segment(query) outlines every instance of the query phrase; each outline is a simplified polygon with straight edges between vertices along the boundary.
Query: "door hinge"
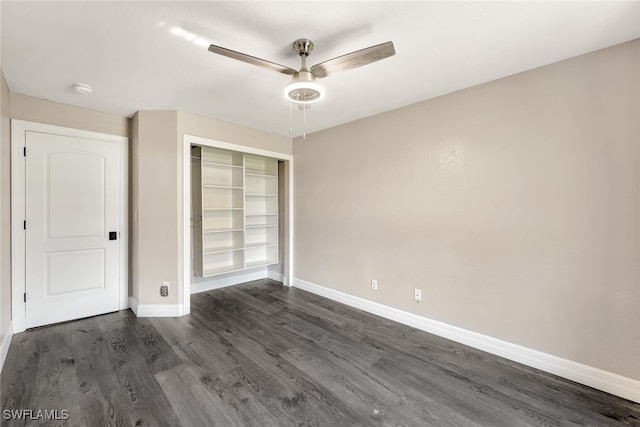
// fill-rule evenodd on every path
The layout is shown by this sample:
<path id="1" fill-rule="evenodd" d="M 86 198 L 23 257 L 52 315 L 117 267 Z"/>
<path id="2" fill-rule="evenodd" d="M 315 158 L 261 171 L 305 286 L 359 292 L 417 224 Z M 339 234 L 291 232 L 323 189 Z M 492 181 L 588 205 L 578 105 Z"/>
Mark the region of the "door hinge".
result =
<path id="1" fill-rule="evenodd" d="M 24 293 L 24 301 L 26 304 L 27 299 L 26 301 L 26 293 Z"/>
<path id="2" fill-rule="evenodd" d="M 23 227 L 26 231 L 26 221 L 27 220 L 23 221 Z"/>
<path id="3" fill-rule="evenodd" d="M 23 147 L 23 156 L 27 157 L 26 156 L 26 147 Z"/>

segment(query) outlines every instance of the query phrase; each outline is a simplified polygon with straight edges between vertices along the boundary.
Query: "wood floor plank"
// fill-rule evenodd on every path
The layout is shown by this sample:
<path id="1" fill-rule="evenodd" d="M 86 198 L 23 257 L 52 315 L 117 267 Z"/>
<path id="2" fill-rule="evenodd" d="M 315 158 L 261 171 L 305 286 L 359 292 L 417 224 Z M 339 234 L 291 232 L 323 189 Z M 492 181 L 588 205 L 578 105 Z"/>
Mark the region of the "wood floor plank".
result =
<path id="1" fill-rule="evenodd" d="M 327 345 L 332 341 L 323 339 L 322 336 L 314 335 L 314 325 L 306 324 L 298 329 L 294 333 L 304 334 L 306 331 L 311 336 L 322 341 L 321 344 L 323 349 L 327 349 Z M 385 351 L 381 350 L 377 345 L 367 345 L 367 342 L 360 341 L 359 347 L 369 351 L 371 353 L 377 352 L 377 354 L 383 353 L 389 353 L 389 348 Z M 343 351 L 343 356 L 357 355 L 359 353 L 357 347 L 348 347 L 344 353 Z M 341 352 L 341 346 L 333 346 L 331 349 L 332 354 L 337 357 Z M 486 380 L 491 380 L 495 377 L 491 376 L 491 372 L 487 372 L 488 375 L 484 375 L 480 378 Z M 466 373 L 472 377 L 476 374 L 472 371 Z M 410 363 L 405 366 L 411 366 L 415 367 L 417 363 Z M 345 342 L 345 335 L 341 335 L 341 341 Z M 438 353 L 441 358 L 443 354 L 442 351 L 438 352 Z M 371 367 L 369 366 L 361 366 L 363 369 Z M 461 363 L 466 362 L 462 356 Z M 458 376 L 458 374 L 452 373 L 450 375 Z M 289 324 L 284 328 L 289 329 Z M 384 336 L 385 340 L 388 340 L 388 337 Z M 435 362 L 441 362 L 439 359 Z M 323 330 L 322 328 L 318 327 L 318 329 Z M 360 358 L 356 357 L 356 361 Z M 427 350 L 423 348 L 420 350 Z M 554 424 L 552 421 L 550 425 Z M 345 361 L 350 359 L 344 359 Z M 468 384 L 462 384 L 465 386 Z"/>
<path id="2" fill-rule="evenodd" d="M 0 375 L 0 391 L 2 399 L 2 409 L 21 408 L 28 408 L 32 400 L 32 396 L 35 391 L 33 386 L 36 382 L 37 374 L 37 367 L 40 355 L 33 335 L 21 334 L 14 336 L 5 361 L 5 366 Z"/>
<path id="3" fill-rule="evenodd" d="M 326 425 L 326 423 L 314 422 L 323 412 L 318 410 L 318 402 L 331 400 L 322 396 L 322 391 L 318 390 L 304 378 L 304 372 L 295 372 L 294 368 L 284 369 L 282 365 L 273 359 L 274 352 L 255 343 L 252 337 L 238 331 L 232 330 L 232 325 L 236 321 L 234 315 L 227 314 L 224 321 L 214 322 L 218 333 L 207 328 L 208 324 L 202 324 L 197 316 L 192 316 L 195 329 L 199 330 L 200 337 L 207 337 L 197 342 L 190 342 L 186 351 L 196 360 L 206 373 L 200 380 L 230 402 L 229 408 L 241 406 L 250 412 L 246 425 L 278 425 L 258 423 L 249 420 L 269 418 L 280 419 L 292 418 L 303 424 Z M 159 319 L 153 319 L 159 330 L 167 334 L 167 328 L 162 325 L 163 321 Z M 207 360 L 200 359 L 200 354 L 207 354 Z M 339 413 L 335 407 L 331 407 L 330 412 Z M 215 310 L 216 304 L 210 304 L 208 308 Z M 260 408 L 269 408 L 266 415 Z M 252 417 L 258 411 L 257 419 Z"/>
<path id="4" fill-rule="evenodd" d="M 108 360 L 113 373 L 111 377 L 118 401 L 126 401 L 128 405 L 128 415 L 136 425 L 165 425 L 169 422 L 178 423 L 178 419 L 170 408 L 170 403 L 154 377 L 156 365 L 152 363 L 144 341 L 144 334 L 140 336 L 140 329 L 136 329 L 135 325 L 149 322 L 145 319 L 137 319 L 128 312 L 126 316 L 105 318 L 100 327 L 104 332 L 109 345 L 108 350 Z M 169 347 L 165 343 L 165 354 L 167 359 L 176 359 L 176 365 L 180 363 L 178 357 L 173 355 Z M 160 335 L 156 332 L 157 341 L 161 339 Z"/>
<path id="5" fill-rule="evenodd" d="M 129 310 L 27 331 L 14 336 L 0 380 L 2 410 L 69 410 L 69 418 L 46 425 L 75 426 L 188 426 L 390 426 L 640 426 L 640 405 L 362 311 L 265 279 L 191 296 L 191 314 L 180 318 L 136 318 Z M 41 421 L 2 420 L 1 426 L 44 425 Z"/>
<path id="6" fill-rule="evenodd" d="M 69 334 L 72 340 L 71 345 L 76 351 L 75 381 L 65 388 L 67 395 L 71 397 L 76 404 L 70 410 L 70 419 L 75 423 L 83 422 L 87 425 L 98 426 L 127 426 L 132 424 L 128 411 L 128 407 L 116 398 L 113 380 L 113 371 L 108 361 L 108 344 L 104 338 L 95 317 L 90 322 L 86 319 L 73 324 L 76 328 L 76 333 Z"/>
<path id="7" fill-rule="evenodd" d="M 327 391 L 308 378 L 308 374 L 295 368 L 277 354 L 284 349 L 289 348 L 296 343 L 280 339 L 275 328 L 260 328 L 257 322 L 248 315 L 251 309 L 245 308 L 239 316 L 237 309 L 237 301 L 233 303 L 225 297 L 224 316 L 220 330 L 220 346 L 227 349 L 226 353 L 235 359 L 237 376 L 251 384 L 258 397 L 271 408 L 281 407 L 285 412 L 284 416 L 292 417 L 305 424 L 318 425 L 331 425 L 337 421 L 353 419 L 353 415 L 340 401 L 336 401 Z M 244 323 L 246 328 L 233 328 L 241 323 Z"/>
<path id="8" fill-rule="evenodd" d="M 243 419 L 234 411 L 230 411 L 227 403 L 219 395 L 208 391 L 200 379 L 199 369 L 192 365 L 184 364 L 178 367 L 156 374 L 156 378 L 165 394 L 182 425 L 222 426 L 243 425 Z"/>

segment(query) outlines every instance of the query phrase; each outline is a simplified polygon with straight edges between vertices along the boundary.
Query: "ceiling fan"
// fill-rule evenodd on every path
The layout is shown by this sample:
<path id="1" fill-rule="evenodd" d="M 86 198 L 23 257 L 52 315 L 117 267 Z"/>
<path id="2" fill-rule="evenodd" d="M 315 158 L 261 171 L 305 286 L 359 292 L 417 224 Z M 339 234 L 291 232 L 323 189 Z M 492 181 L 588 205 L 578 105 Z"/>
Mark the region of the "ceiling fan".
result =
<path id="1" fill-rule="evenodd" d="M 297 104 L 309 104 L 318 101 L 324 97 L 325 92 L 323 87 L 315 82 L 316 79 L 324 78 L 337 72 L 357 68 L 386 58 L 395 55 L 395 49 L 391 41 L 361 49 L 323 62 L 312 66 L 307 70 L 306 59 L 314 48 L 314 44 L 310 39 L 300 38 L 293 43 L 293 49 L 301 58 L 302 64 L 300 70 L 295 69 L 216 45 L 210 45 L 208 51 L 292 76 L 292 82 L 284 89 L 284 96 L 290 101 Z"/>

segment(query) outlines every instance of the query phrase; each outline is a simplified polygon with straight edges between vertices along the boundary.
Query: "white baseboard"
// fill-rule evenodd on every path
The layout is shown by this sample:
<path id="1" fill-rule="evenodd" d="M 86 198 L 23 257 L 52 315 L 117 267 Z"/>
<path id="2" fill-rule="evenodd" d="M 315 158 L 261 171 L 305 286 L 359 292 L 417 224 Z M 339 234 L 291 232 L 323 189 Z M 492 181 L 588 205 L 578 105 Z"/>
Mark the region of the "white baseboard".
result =
<path id="1" fill-rule="evenodd" d="M 190 284 L 190 294 L 192 294 L 209 291 L 268 277 L 278 281 L 277 277 L 283 276 L 279 273 L 270 273 L 266 267 L 261 267 L 256 269 L 238 272 L 226 275 L 215 276 L 217 277 Z M 133 297 L 129 297 L 129 307 L 137 317 L 177 317 L 181 316 L 183 307 L 178 304 L 139 304 Z"/>
<path id="2" fill-rule="evenodd" d="M 191 283 L 190 293 L 193 294 L 222 288 L 246 282 L 267 278 L 269 274 L 265 266 L 254 270 L 242 271 L 240 272 L 217 276 L 213 278 L 194 283 Z"/>
<path id="3" fill-rule="evenodd" d="M 138 317 L 180 317 L 183 309 L 182 304 L 139 304 L 133 297 L 129 297 L 129 305 L 134 314 Z"/>
<path id="4" fill-rule="evenodd" d="M 274 280 L 280 282 L 284 284 L 285 282 L 285 277 L 282 273 L 269 270 L 268 271 L 268 278 L 272 280 Z"/>
<path id="5" fill-rule="evenodd" d="M 361 310 L 455 341 L 558 376 L 640 403 L 640 381 L 632 379 L 613 373 L 548 354 L 443 323 L 345 293 L 308 282 L 294 277 L 293 286 Z"/>
<path id="6" fill-rule="evenodd" d="M 13 334 L 12 323 L 9 323 L 7 330 L 0 344 L 0 373 L 1 373 L 7 356 L 12 339 Z"/>
<path id="7" fill-rule="evenodd" d="M 129 300 L 129 307 L 136 316 L 137 316 L 138 306 L 137 300 L 131 296 L 127 299 Z"/>

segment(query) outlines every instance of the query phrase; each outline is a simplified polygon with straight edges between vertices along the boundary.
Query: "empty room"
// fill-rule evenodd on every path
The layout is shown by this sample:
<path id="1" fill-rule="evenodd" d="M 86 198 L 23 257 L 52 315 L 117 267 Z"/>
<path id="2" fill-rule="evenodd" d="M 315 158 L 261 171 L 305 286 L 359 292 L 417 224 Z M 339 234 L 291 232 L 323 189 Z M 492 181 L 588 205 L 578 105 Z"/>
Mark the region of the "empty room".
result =
<path id="1" fill-rule="evenodd" d="M 2 1 L 0 14 L 0 426 L 12 426 L 640 426 L 640 1 L 87 1 Z"/>

